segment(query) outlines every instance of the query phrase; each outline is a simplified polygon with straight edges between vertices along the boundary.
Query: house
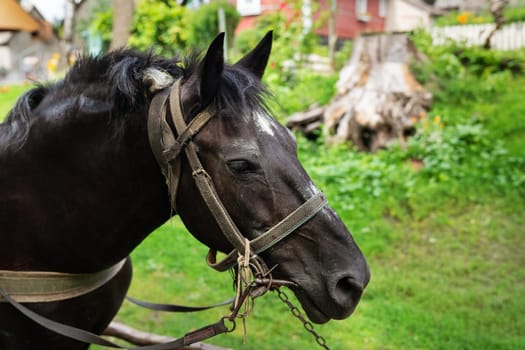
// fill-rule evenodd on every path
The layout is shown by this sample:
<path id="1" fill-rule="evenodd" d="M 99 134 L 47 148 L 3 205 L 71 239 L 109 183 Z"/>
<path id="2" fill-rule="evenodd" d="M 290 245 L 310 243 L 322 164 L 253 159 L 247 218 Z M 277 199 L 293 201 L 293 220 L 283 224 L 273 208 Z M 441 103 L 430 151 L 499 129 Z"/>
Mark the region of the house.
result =
<path id="1" fill-rule="evenodd" d="M 392 0 L 388 2 L 385 26 L 384 30 L 388 32 L 398 32 L 409 31 L 419 27 L 430 27 L 432 19 L 431 17 L 434 11 L 432 7 L 421 1 L 415 0 Z"/>
<path id="2" fill-rule="evenodd" d="M 384 30 L 385 24 L 385 19 L 387 4 L 388 0 L 337 0 L 335 21 L 337 38 L 352 39 L 361 33 L 372 32 L 380 32 Z M 318 17 L 320 13 L 329 11 L 330 0 L 320 0 L 318 14 L 314 14 L 314 18 Z M 326 25 L 318 30 L 317 33 L 323 36 L 328 36 L 328 26 Z"/>
<path id="3" fill-rule="evenodd" d="M 27 9 L 23 9 L 18 3 L 13 0 L 2 0 L 4 5 L 8 3 L 11 6 L 1 9 L 7 12 L 3 14 L 7 18 L 12 18 L 15 23 L 26 23 L 25 27 L 16 28 L 7 26 L 7 22 L 2 22 L 0 17 L 0 83 L 4 84 L 22 81 L 26 79 L 37 80 L 42 80 L 50 78 L 50 74 L 54 73 L 58 68 L 61 49 L 57 38 L 50 23 L 47 22 L 38 10 L 34 7 Z"/>
<path id="4" fill-rule="evenodd" d="M 335 21 L 337 38 L 352 39 L 361 33 L 389 31 L 400 31 L 411 30 L 421 25 L 429 26 L 433 9 L 421 0 L 336 0 L 336 12 Z M 293 10 L 287 2 L 282 0 L 230 0 L 236 7 L 242 18 L 237 28 L 237 32 L 253 27 L 258 16 L 268 13 L 279 11 L 289 13 Z M 319 0 L 319 9 L 313 14 L 311 10 L 311 0 L 304 0 L 301 10 L 305 26 L 311 25 L 312 19 L 317 20 L 324 14 L 329 12 L 330 0 Z M 326 24 L 315 31 L 322 36 L 328 36 L 328 25 Z"/>

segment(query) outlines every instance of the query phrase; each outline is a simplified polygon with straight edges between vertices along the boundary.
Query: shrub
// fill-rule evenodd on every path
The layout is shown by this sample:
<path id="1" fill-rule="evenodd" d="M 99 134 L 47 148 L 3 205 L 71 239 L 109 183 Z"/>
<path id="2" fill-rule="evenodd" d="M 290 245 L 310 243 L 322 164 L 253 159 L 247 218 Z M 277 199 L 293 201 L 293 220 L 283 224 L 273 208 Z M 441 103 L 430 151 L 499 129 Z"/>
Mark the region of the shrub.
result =
<path id="1" fill-rule="evenodd" d="M 301 69 L 293 74 L 293 76 L 288 76 L 288 83 L 282 84 L 282 78 L 279 71 L 271 70 L 265 74 L 264 78 L 271 91 L 275 97 L 273 108 L 277 107 L 279 114 L 286 117 L 296 112 L 307 109 L 313 103 L 317 103 L 321 105 L 327 104 L 331 99 L 335 93 L 335 85 L 338 77 L 337 74 L 328 75 L 324 75 Z"/>
<path id="2" fill-rule="evenodd" d="M 171 5 L 167 2 L 148 0 L 141 1 L 136 9 L 133 21 L 131 35 L 129 41 L 129 45 L 140 50 L 148 50 L 153 46 L 162 54 L 171 56 L 178 52 L 187 48 L 189 36 L 188 33 L 187 11 L 185 7 L 175 4 Z"/>
<path id="3" fill-rule="evenodd" d="M 246 29 L 237 34 L 234 42 L 234 46 L 239 56 L 242 56 L 246 54 L 255 47 L 260 39 L 260 34 L 261 34 L 259 30 L 254 28 Z"/>
<path id="4" fill-rule="evenodd" d="M 448 13 L 435 19 L 434 24 L 437 26 L 444 26 L 459 25 L 474 24 L 493 23 L 494 19 L 493 15 L 488 10 L 477 13 L 466 11 L 461 12 L 453 11 Z M 503 14 L 507 23 L 520 22 L 525 20 L 525 7 L 522 6 L 518 7 L 511 7 L 507 6 L 504 10 Z"/>
<path id="5" fill-rule="evenodd" d="M 130 36 L 128 43 L 130 47 L 145 51 L 155 48 L 158 53 L 171 56 L 180 51 L 186 49 L 188 41 L 187 18 L 187 12 L 186 8 L 175 4 L 171 5 L 167 2 L 151 0 L 144 0 L 139 3 L 135 11 Z M 113 12 L 111 8 L 105 11 L 96 10 L 91 28 L 95 33 L 99 33 L 102 37 L 104 44 L 104 48 L 107 49 L 111 41 L 113 17 Z"/>
<path id="6" fill-rule="evenodd" d="M 468 47 L 450 40 L 446 45 L 433 45 L 431 36 L 425 30 L 420 30 L 413 33 L 411 37 L 417 47 L 428 59 L 423 61 L 413 62 L 411 68 L 415 75 L 417 80 L 426 85 L 434 95 L 434 103 L 446 102 L 450 105 L 457 104 L 462 105 L 470 103 L 478 103 L 490 99 L 491 95 L 503 89 L 511 76 L 522 73 L 525 67 L 524 65 L 525 51 L 497 51 L 487 50 L 477 47 Z"/>
<path id="7" fill-rule="evenodd" d="M 189 31 L 188 44 L 195 48 L 202 50 L 206 49 L 209 44 L 219 32 L 218 12 L 220 8 L 224 9 L 226 20 L 226 29 L 228 34 L 233 38 L 234 31 L 240 19 L 240 16 L 233 5 L 224 1 L 219 1 L 202 5 L 197 9 L 191 12 L 188 27 Z M 233 42 L 231 39 L 229 44 L 231 47 Z"/>

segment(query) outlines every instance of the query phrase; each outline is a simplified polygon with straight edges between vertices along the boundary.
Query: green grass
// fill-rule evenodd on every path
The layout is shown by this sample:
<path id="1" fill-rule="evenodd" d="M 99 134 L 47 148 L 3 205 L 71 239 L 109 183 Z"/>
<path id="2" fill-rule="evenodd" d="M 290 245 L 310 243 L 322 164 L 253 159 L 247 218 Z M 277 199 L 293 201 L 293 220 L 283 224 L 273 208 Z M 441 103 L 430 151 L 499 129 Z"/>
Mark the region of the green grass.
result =
<path id="1" fill-rule="evenodd" d="M 436 101 L 430 116 L 440 115 L 446 123 L 444 130 L 420 127 L 420 136 L 404 151 L 394 148 L 373 155 L 356 153 L 345 147 L 330 149 L 310 144 L 300 138 L 300 154 L 303 163 L 315 181 L 327 194 L 331 204 L 338 212 L 367 257 L 372 273 L 372 279 L 354 315 L 347 320 L 330 322 L 316 328 L 327 340 L 332 349 L 491 349 L 525 349 L 525 253 L 525 191 L 523 177 L 525 173 L 525 104 L 521 103 L 525 92 L 525 78 L 508 76 L 496 89 L 483 92 L 483 98 L 460 99 L 463 89 L 477 89 L 477 85 L 459 87 L 452 97 Z M 133 253 L 134 277 L 130 292 L 131 296 L 156 301 L 199 305 L 221 301 L 234 294 L 229 273 L 220 274 L 207 267 L 204 258 L 207 250 L 187 232 L 177 217 L 150 235 Z M 248 342 L 243 344 L 242 326 L 233 333 L 212 339 L 209 343 L 237 349 L 316 349 L 316 343 L 273 292 L 257 300 L 254 312 L 247 320 Z M 143 330 L 177 337 L 188 331 L 216 321 L 229 312 L 225 308 L 194 314 L 163 314 L 147 311 L 125 303 L 116 319 Z M 426 167 L 418 172 L 411 167 L 410 160 L 415 156 L 425 157 Z M 0 94 L 0 115 L 5 115 L 13 101 Z M 28 87 L 15 87 L 13 91 L 22 91 Z"/>
<path id="2" fill-rule="evenodd" d="M 1 122 L 8 112 L 13 106 L 16 100 L 20 95 L 32 86 L 24 83 L 23 85 L 0 86 L 0 120 Z"/>

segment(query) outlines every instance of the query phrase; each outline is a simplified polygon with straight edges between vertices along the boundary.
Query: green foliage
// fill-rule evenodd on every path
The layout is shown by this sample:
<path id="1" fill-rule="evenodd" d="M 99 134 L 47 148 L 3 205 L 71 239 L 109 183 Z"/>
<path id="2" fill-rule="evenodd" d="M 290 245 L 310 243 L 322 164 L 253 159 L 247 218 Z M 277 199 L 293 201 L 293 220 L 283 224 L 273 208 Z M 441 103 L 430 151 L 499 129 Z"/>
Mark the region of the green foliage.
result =
<path id="1" fill-rule="evenodd" d="M 351 55 L 353 47 L 353 41 L 347 40 L 342 45 L 340 49 L 336 51 L 335 56 L 335 68 L 338 72 L 339 71 L 347 64 Z"/>
<path id="2" fill-rule="evenodd" d="M 437 116 L 431 124 L 428 120 L 420 121 L 419 132 L 414 138 L 410 139 L 407 154 L 408 159 L 422 159 L 424 166 L 419 174 L 430 181 L 445 182 L 457 181 L 469 186 L 491 186 L 494 190 L 503 191 L 508 190 L 512 191 L 525 185 L 525 160 L 509 156 L 501 141 L 492 139 L 488 131 L 482 124 L 474 120 L 446 127 L 440 122 Z"/>
<path id="3" fill-rule="evenodd" d="M 292 17 L 288 18 L 285 13 L 280 11 L 270 14 L 263 15 L 258 18 L 256 27 L 259 33 L 264 33 L 270 30 L 274 30 L 274 37 L 271 60 L 272 63 L 270 73 L 273 71 L 279 71 L 282 73 L 288 69 L 284 68 L 287 61 L 295 61 L 295 63 L 300 65 L 302 57 L 306 54 L 311 52 L 317 40 L 317 36 L 310 31 L 305 31 L 298 7 L 300 2 L 294 1 L 286 4 L 286 6 L 291 6 L 296 10 L 292 12 Z"/>
<path id="4" fill-rule="evenodd" d="M 105 48 L 109 47 L 111 39 L 112 14 L 110 2 L 103 0 L 96 0 L 91 8 L 90 12 L 80 19 L 75 26 L 76 36 L 85 37 L 88 32 L 93 32 L 100 33 L 103 41 L 103 45 Z"/>
<path id="5" fill-rule="evenodd" d="M 479 103 L 489 98 L 495 93 L 502 90 L 513 75 L 523 72 L 525 65 L 525 51 L 499 51 L 487 50 L 477 47 L 468 47 L 450 40 L 446 45 L 433 45 L 431 36 L 425 30 L 420 30 L 413 33 L 411 37 L 418 48 L 429 59 L 412 63 L 411 68 L 415 75 L 417 80 L 429 87 L 434 94 L 434 100 L 438 103 L 447 101 L 449 105 L 456 103 L 460 104 Z"/>
<path id="6" fill-rule="evenodd" d="M 322 105 L 328 103 L 335 93 L 336 74 L 326 75 L 315 73 L 303 66 L 303 62 L 305 55 L 320 49 L 317 45 L 318 37 L 311 31 L 305 30 L 301 15 L 301 1 L 296 0 L 287 2 L 282 2 L 280 10 L 270 14 L 265 14 L 257 18 L 256 28 L 245 30 L 238 34 L 235 40 L 235 49 L 239 56 L 244 55 L 253 48 L 267 31 L 272 30 L 273 35 L 272 53 L 263 78 L 275 98 L 270 105 L 279 116 L 286 117 L 293 113 L 307 108 L 314 103 Z M 347 55 L 351 47 L 348 43 L 342 55 Z"/>
<path id="7" fill-rule="evenodd" d="M 261 34 L 259 30 L 255 28 L 246 29 L 237 34 L 235 38 L 235 43 L 234 45 L 240 57 L 246 54 L 256 46 L 258 42 L 261 38 Z"/>
<path id="8" fill-rule="evenodd" d="M 522 7 L 507 7 L 504 11 L 504 18 L 505 16 L 507 22 L 509 23 L 514 22 L 518 22 L 525 21 L 525 6 L 520 6 Z"/>
<path id="9" fill-rule="evenodd" d="M 103 42 L 103 48 L 108 49 L 110 45 L 112 37 L 112 33 L 113 13 L 112 9 L 106 7 L 104 8 L 97 8 L 96 12 L 93 17 L 89 30 L 94 32 L 100 34 Z"/>
<path id="10" fill-rule="evenodd" d="M 328 103 L 335 93 L 335 85 L 338 78 L 337 74 L 326 75 L 315 73 L 305 69 L 296 70 L 293 75 L 288 77 L 287 83 L 283 85 L 281 76 L 277 72 L 265 75 L 264 79 L 275 98 L 270 101 L 270 105 L 274 111 L 278 113 L 278 116 L 287 117 L 296 112 L 307 109 L 314 102 L 320 105 L 324 105 Z"/>
<path id="11" fill-rule="evenodd" d="M 439 26 L 465 25 L 468 24 L 477 24 L 490 23 L 494 22 L 493 16 L 488 12 L 483 12 L 478 14 L 466 11 L 462 12 L 454 11 L 450 11 L 446 15 L 438 17 L 434 20 L 434 25 Z"/>
<path id="12" fill-rule="evenodd" d="M 295 0 L 294 1 L 282 2 L 280 10 L 288 9 L 291 12 L 278 11 L 260 16 L 257 19 L 255 30 L 248 30 L 246 34 L 241 34 L 236 40 L 235 45 L 235 49 L 242 55 L 248 52 L 259 39 L 269 30 L 273 30 L 273 40 L 272 53 L 268 68 L 265 73 L 265 79 L 270 85 L 275 86 L 288 84 L 293 85 L 292 81 L 297 71 L 300 70 L 305 54 L 311 53 L 317 41 L 317 37 L 312 31 L 308 31 L 304 28 L 300 9 L 301 1 Z"/>
<path id="13" fill-rule="evenodd" d="M 494 193 L 513 192 L 520 188 L 525 190 L 525 159 L 510 156 L 501 142 L 491 139 L 489 133 L 481 124 L 476 122 L 447 126 L 443 126 L 436 117 L 432 123 L 426 120 L 420 122 L 417 135 L 410 140 L 406 150 L 393 146 L 376 154 L 358 153 L 345 145 L 329 148 L 301 140 L 299 154 L 303 156 L 302 161 L 319 184 L 321 188 L 328 189 L 328 196 L 338 203 L 342 210 L 351 211 L 362 210 L 363 203 L 374 203 L 395 198 L 399 201 L 411 202 L 430 186 L 455 188 L 460 186 L 473 191 L 477 188 L 490 188 Z M 407 208 L 411 213 L 418 208 Z"/>
<path id="14" fill-rule="evenodd" d="M 26 91 L 32 87 L 31 85 L 27 84 L 21 85 L 12 85 L 0 86 L 0 122 L 2 122 L 12 108 L 13 108 L 17 98 Z"/>
<path id="15" fill-rule="evenodd" d="M 134 16 L 128 46 L 144 51 L 154 48 L 160 54 L 170 56 L 185 51 L 189 48 L 204 50 L 218 33 L 218 8 L 222 7 L 225 11 L 228 32 L 232 34 L 239 20 L 239 16 L 234 6 L 225 2 L 213 2 L 209 4 L 204 4 L 194 11 L 176 3 L 156 0 L 144 0 L 138 3 Z M 95 32 L 101 34 L 105 43 L 105 47 L 109 47 L 112 31 L 113 13 L 111 9 L 105 11 L 97 10 L 91 28 Z"/>
<path id="16" fill-rule="evenodd" d="M 434 25 L 439 26 L 464 25 L 469 24 L 473 24 L 494 23 L 494 16 L 487 10 L 476 13 L 465 11 L 462 12 L 454 11 L 449 12 L 445 15 L 437 17 L 434 21 Z M 515 7 L 510 7 L 508 6 L 504 9 L 503 14 L 507 23 L 520 22 L 525 20 L 525 6 Z"/>
<path id="17" fill-rule="evenodd" d="M 134 16 L 131 35 L 129 41 L 129 45 L 140 50 L 148 50 L 153 46 L 162 54 L 170 56 L 187 48 L 189 39 L 188 26 L 188 14 L 186 8 L 175 3 L 151 0 L 144 0 L 138 5 Z"/>
<path id="18" fill-rule="evenodd" d="M 201 50 L 205 50 L 218 33 L 219 29 L 218 12 L 220 8 L 224 9 L 226 22 L 227 33 L 233 34 L 236 27 L 240 19 L 240 17 L 234 5 L 224 1 L 219 1 L 206 4 L 204 4 L 197 9 L 191 12 L 189 22 L 188 44 L 193 48 Z"/>

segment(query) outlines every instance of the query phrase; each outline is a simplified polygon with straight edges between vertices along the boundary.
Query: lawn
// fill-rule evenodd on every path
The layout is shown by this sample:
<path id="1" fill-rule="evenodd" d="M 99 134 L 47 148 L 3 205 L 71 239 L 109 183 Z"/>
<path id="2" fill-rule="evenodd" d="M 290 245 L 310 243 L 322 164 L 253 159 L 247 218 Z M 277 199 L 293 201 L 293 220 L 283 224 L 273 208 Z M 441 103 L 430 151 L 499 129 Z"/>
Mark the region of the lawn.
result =
<path id="1" fill-rule="evenodd" d="M 525 349 L 525 253 L 525 192 L 524 188 L 525 126 L 525 77 L 508 77 L 498 90 L 486 95 L 482 101 L 467 102 L 452 106 L 438 100 L 431 113 L 440 114 L 448 125 L 442 130 L 420 131 L 421 136 L 407 152 L 394 148 L 374 155 L 359 154 L 346 147 L 331 149 L 300 139 L 301 160 L 317 184 L 326 192 L 331 204 L 339 213 L 367 257 L 372 273 L 372 279 L 354 315 L 347 320 L 330 322 L 316 328 L 332 349 Z M 151 234 L 133 253 L 134 277 L 130 292 L 132 296 L 153 301 L 192 304 L 208 304 L 224 300 L 233 294 L 231 277 L 228 273 L 220 274 L 207 267 L 204 258 L 207 250 L 187 232 L 177 217 Z M 257 301 L 253 314 L 247 320 L 248 341 L 244 344 L 241 326 L 234 333 L 213 338 L 210 343 L 237 349 L 316 349 L 316 343 L 273 292 Z M 199 313 L 168 315 L 142 310 L 126 302 L 116 318 L 139 329 L 178 337 L 186 331 L 215 321 L 228 312 L 226 308 Z M 15 96 L 28 87 L 11 87 L 8 93 L 0 93 L 0 115 L 5 115 Z M 424 156 L 428 166 L 419 172 L 409 165 L 413 156 Z M 443 146 L 454 145 L 451 151 L 444 147 L 434 150 L 436 134 Z M 469 125 L 473 115 L 477 121 Z"/>

